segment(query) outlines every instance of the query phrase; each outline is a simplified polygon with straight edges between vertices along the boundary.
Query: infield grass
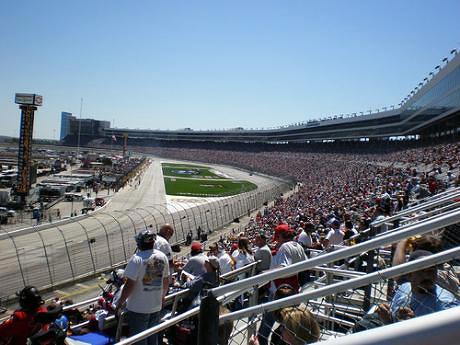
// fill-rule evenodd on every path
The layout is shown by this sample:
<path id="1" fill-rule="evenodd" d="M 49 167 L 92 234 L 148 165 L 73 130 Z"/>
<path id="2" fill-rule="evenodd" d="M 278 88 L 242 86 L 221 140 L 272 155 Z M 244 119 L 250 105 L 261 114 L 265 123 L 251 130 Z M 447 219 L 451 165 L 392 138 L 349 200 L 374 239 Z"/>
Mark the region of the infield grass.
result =
<path id="1" fill-rule="evenodd" d="M 234 180 L 218 175 L 212 172 L 209 167 L 191 165 L 164 163 L 162 165 L 166 194 L 180 196 L 203 197 L 219 197 L 235 195 L 256 189 L 256 185 L 248 181 Z"/>

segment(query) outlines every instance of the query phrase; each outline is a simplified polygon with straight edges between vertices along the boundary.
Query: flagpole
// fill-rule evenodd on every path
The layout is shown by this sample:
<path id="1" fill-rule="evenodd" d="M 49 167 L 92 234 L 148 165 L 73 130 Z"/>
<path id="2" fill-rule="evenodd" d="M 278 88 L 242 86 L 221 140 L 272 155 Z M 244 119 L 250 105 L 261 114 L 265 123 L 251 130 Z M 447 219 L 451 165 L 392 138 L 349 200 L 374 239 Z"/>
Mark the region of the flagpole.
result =
<path id="1" fill-rule="evenodd" d="M 83 102 L 83 98 L 81 98 L 80 107 L 79 122 L 78 131 L 77 148 L 77 161 L 78 159 L 80 148 L 80 142 L 81 128 L 82 114 Z"/>

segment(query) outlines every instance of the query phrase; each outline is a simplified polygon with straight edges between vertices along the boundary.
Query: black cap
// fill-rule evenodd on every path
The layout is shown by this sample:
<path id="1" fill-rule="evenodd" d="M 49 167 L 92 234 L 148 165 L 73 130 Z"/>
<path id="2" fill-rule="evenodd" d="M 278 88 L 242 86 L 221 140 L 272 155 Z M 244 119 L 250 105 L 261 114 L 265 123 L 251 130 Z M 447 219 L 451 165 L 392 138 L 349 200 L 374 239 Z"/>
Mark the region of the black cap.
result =
<path id="1" fill-rule="evenodd" d="M 32 311 L 38 308 L 43 302 L 43 301 L 40 294 L 39 293 L 37 288 L 33 286 L 26 286 L 20 291 L 15 294 L 19 297 L 19 303 L 21 307 L 22 308 L 26 310 L 31 310 Z"/>

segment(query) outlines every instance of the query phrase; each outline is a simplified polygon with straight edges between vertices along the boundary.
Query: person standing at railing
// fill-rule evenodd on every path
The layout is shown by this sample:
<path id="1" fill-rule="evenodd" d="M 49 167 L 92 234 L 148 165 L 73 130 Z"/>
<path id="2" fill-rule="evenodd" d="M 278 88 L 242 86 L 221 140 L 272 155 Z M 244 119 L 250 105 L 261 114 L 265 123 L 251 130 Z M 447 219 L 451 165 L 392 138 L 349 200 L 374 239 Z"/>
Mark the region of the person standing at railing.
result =
<path id="1" fill-rule="evenodd" d="M 174 272 L 174 264 L 171 246 L 169 242 L 174 233 L 174 228 L 169 224 L 164 224 L 160 229 L 155 241 L 154 249 L 158 250 L 164 253 L 168 260 L 169 265 L 170 275 Z"/>
<path id="2" fill-rule="evenodd" d="M 136 240 L 138 251 L 130 259 L 125 269 L 124 275 L 126 281 L 116 308 L 116 314 L 126 301 L 127 318 L 130 336 L 137 334 L 158 324 L 163 303 L 166 294 L 168 290 L 169 280 L 169 266 L 167 258 L 161 251 L 154 249 L 154 245 L 156 236 L 151 230 L 145 230 L 136 235 Z M 135 343 L 143 345 L 156 345 L 159 343 L 156 334 Z"/>
<path id="3" fill-rule="evenodd" d="M 294 241 L 295 231 L 287 224 L 284 223 L 279 225 L 275 229 L 275 240 L 277 243 L 278 248 L 275 256 L 273 256 L 270 269 L 274 269 L 288 266 L 308 259 L 302 246 L 297 242 Z M 274 314 L 269 312 L 264 314 L 258 333 L 258 338 L 261 345 L 268 345 L 268 338 L 272 330 L 275 320 Z M 295 275 L 288 277 L 277 279 L 272 282 L 270 297 L 268 298 L 273 299 L 276 289 L 283 284 L 289 284 L 297 294 L 300 287 L 298 274 Z"/>

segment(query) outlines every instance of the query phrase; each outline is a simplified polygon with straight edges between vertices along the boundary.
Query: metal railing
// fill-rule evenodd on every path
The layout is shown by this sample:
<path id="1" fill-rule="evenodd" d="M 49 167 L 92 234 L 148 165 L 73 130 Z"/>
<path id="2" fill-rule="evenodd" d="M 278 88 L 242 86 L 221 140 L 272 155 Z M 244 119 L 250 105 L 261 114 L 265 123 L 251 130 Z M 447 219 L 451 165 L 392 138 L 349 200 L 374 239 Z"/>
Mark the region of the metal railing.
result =
<path id="1" fill-rule="evenodd" d="M 119 344 L 130 344 L 167 328 L 193 315 L 208 315 L 212 305 L 209 301 L 218 301 L 217 305 L 224 304 L 249 291 L 256 292 L 257 288 L 272 280 L 284 277 L 310 269 L 328 271 L 327 273 L 350 278 L 350 279 L 333 283 L 314 290 L 306 291 L 293 296 L 262 304 L 253 303 L 247 308 L 220 316 L 218 323 L 207 318 L 200 318 L 200 327 L 199 344 L 207 344 L 216 333 L 214 328 L 227 322 L 247 320 L 244 327 L 235 328 L 234 332 L 241 334 L 246 331 L 243 342 L 247 342 L 249 335 L 253 334 L 258 320 L 256 316 L 274 310 L 308 301 L 320 308 L 315 312 L 315 316 L 322 322 L 330 322 L 343 327 L 350 327 L 353 323 L 343 319 L 344 316 L 362 316 L 362 309 L 349 306 L 336 308 L 336 300 L 332 303 L 317 301 L 328 296 L 337 296 L 341 293 L 387 280 L 388 279 L 419 270 L 460 257 L 460 248 L 455 248 L 418 260 L 366 274 L 355 272 L 330 268 L 326 269 L 320 266 L 361 254 L 361 253 L 394 243 L 404 238 L 422 234 L 460 222 L 460 210 L 453 210 L 440 215 L 435 215 L 417 223 L 402 227 L 389 233 L 357 245 L 321 255 L 306 261 L 284 268 L 278 269 L 212 289 L 202 302 L 200 310 L 196 308 L 188 312 L 189 314 L 176 317 L 124 341 Z M 329 336 L 345 335 L 344 333 L 328 331 Z M 208 330 L 207 334 L 203 334 L 204 329 Z"/>
<path id="2" fill-rule="evenodd" d="M 389 344 L 394 345 L 422 345 L 445 344 L 456 345 L 459 341 L 459 337 L 458 328 L 460 324 L 460 306 L 454 308 L 419 317 L 413 319 L 376 328 L 323 342 L 317 343 L 323 345 L 385 345 Z"/>
<path id="3" fill-rule="evenodd" d="M 264 202 L 272 200 L 278 196 L 280 190 L 288 190 L 288 184 L 277 183 L 263 185 L 254 191 L 246 192 L 236 197 L 221 198 L 203 203 L 190 202 L 182 204 L 152 205 L 129 210 L 111 211 L 106 210 L 47 225 L 8 232 L 4 229 L 0 230 L 0 260 L 2 264 L 0 270 L 3 281 L 0 298 L 14 298 L 15 292 L 27 285 L 33 285 L 42 290 L 52 289 L 62 284 L 90 277 L 124 264 L 136 247 L 133 235 L 150 225 L 155 229 L 168 222 L 174 225 L 175 233 L 170 244 L 183 243 L 188 233 L 196 237 L 198 228 L 202 228 L 202 233 L 211 232 L 228 224 L 254 210 L 263 207 Z"/>

